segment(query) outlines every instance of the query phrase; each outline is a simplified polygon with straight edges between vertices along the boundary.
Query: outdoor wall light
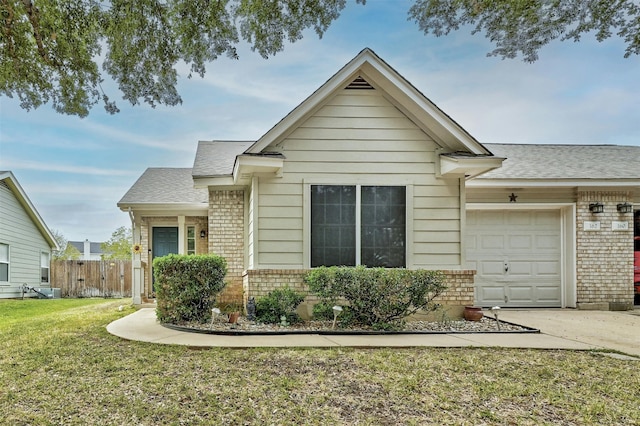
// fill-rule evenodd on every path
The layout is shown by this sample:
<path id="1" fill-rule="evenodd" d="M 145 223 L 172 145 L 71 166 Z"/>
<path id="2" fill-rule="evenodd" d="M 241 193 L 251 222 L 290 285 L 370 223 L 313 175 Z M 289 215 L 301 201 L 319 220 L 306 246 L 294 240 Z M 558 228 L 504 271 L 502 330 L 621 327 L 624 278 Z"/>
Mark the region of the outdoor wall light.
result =
<path id="1" fill-rule="evenodd" d="M 596 202 L 597 203 L 593 203 L 589 204 L 589 211 L 592 213 L 603 213 L 604 211 L 604 206 L 602 203 Z"/>
<path id="2" fill-rule="evenodd" d="M 201 230 L 200 233 L 200 238 L 204 239 L 206 236 L 206 232 L 205 230 Z"/>
<path id="3" fill-rule="evenodd" d="M 617 204 L 617 208 L 618 212 L 623 213 L 629 213 L 633 212 L 633 205 L 627 202 L 623 203 Z"/>

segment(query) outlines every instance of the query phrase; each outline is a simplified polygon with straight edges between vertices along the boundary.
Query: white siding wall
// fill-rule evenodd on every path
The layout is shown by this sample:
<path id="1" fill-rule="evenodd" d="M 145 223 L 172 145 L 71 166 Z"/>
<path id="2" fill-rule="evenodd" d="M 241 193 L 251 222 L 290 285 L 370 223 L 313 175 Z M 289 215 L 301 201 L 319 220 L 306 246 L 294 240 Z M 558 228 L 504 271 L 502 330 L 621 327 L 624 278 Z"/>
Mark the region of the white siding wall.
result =
<path id="1" fill-rule="evenodd" d="M 258 227 L 250 231 L 258 233 L 258 268 L 306 268 L 305 228 L 307 220 L 304 216 L 306 194 L 304 185 L 326 184 L 407 185 L 408 202 L 408 233 L 416 232 L 408 238 L 410 244 L 407 255 L 407 267 L 455 267 L 460 265 L 460 192 L 458 179 L 439 179 L 435 178 L 436 143 L 388 101 L 377 90 L 344 90 L 319 109 L 316 113 L 276 146 L 267 150 L 280 150 L 286 157 L 282 178 L 260 177 Z"/>
<path id="2" fill-rule="evenodd" d="M 50 253 L 50 247 L 38 229 L 13 193 L 4 182 L 0 182 L 0 243 L 9 244 L 9 284 L 0 283 L 0 297 L 16 297 L 20 295 L 20 288 L 24 283 L 36 287 L 47 287 L 49 284 L 41 284 L 40 275 L 41 252 Z"/>

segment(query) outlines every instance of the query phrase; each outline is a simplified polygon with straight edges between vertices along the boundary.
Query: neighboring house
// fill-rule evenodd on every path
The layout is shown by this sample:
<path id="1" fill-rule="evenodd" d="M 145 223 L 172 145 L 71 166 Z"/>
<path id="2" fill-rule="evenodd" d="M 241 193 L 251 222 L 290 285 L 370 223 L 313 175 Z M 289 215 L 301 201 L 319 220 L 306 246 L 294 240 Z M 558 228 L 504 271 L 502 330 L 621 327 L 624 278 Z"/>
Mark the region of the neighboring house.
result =
<path id="1" fill-rule="evenodd" d="M 0 298 L 13 298 L 22 296 L 23 285 L 35 288 L 50 288 L 50 269 L 51 251 L 59 249 L 54 237 L 11 171 L 0 171 Z M 34 292 L 25 296 L 34 296 Z"/>
<path id="2" fill-rule="evenodd" d="M 85 260 L 102 260 L 102 256 L 105 254 L 102 250 L 102 242 L 91 242 L 87 239 L 84 241 L 68 241 L 68 243 L 79 251 L 81 255 L 80 259 Z"/>
<path id="3" fill-rule="evenodd" d="M 170 253 L 217 253 L 228 261 L 228 284 L 221 298 L 226 301 L 242 301 L 281 286 L 303 289 L 302 277 L 308 269 L 321 265 L 358 265 L 434 269 L 444 271 L 450 288 L 438 300 L 459 310 L 463 305 L 541 307 L 628 308 L 633 300 L 633 215 L 625 211 L 640 202 L 640 147 L 481 144 L 368 48 L 364 50 L 257 141 L 207 141 L 199 143 L 191 169 L 148 168 L 117 205 L 132 218 L 134 240 L 143 250 L 134 256 L 134 303 L 153 296 L 152 259 Z"/>

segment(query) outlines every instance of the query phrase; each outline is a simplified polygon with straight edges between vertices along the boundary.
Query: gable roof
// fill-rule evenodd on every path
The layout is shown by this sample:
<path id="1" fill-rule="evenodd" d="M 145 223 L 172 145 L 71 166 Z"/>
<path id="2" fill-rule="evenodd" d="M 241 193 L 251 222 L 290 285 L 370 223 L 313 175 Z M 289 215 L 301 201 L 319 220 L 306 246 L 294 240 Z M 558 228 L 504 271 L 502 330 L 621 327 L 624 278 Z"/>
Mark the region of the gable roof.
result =
<path id="1" fill-rule="evenodd" d="M 327 101 L 336 91 L 353 84 L 359 84 L 363 79 L 375 89 L 380 90 L 387 99 L 398 108 L 447 152 L 467 152 L 478 155 L 491 155 L 490 151 L 481 144 L 396 71 L 370 49 L 365 48 L 354 58 L 250 147 L 246 152 L 256 154 L 261 152 L 270 145 L 278 142 Z"/>
<path id="2" fill-rule="evenodd" d="M 205 189 L 194 188 L 191 168 L 148 168 L 133 185 L 116 205 L 122 209 L 136 205 L 171 205 L 169 204 L 188 206 L 208 206 L 208 191 Z"/>
<path id="3" fill-rule="evenodd" d="M 192 173 L 193 178 L 211 177 L 231 175 L 233 171 L 234 163 L 237 156 L 241 154 L 252 145 L 255 141 L 199 141 L 194 162 Z"/>
<path id="4" fill-rule="evenodd" d="M 594 184 L 628 184 L 636 186 L 640 184 L 640 147 L 634 146 L 600 145 L 557 145 L 535 144 L 485 144 L 496 155 L 506 158 L 501 168 L 490 171 L 469 182 L 471 186 L 490 181 L 527 181 L 548 181 L 581 183 L 585 185 Z"/>
<path id="5" fill-rule="evenodd" d="M 36 226 L 51 248 L 58 251 L 60 248 L 53 235 L 17 180 L 11 171 L 0 171 L 0 181 L 5 183 L 25 210 L 27 214 Z"/>

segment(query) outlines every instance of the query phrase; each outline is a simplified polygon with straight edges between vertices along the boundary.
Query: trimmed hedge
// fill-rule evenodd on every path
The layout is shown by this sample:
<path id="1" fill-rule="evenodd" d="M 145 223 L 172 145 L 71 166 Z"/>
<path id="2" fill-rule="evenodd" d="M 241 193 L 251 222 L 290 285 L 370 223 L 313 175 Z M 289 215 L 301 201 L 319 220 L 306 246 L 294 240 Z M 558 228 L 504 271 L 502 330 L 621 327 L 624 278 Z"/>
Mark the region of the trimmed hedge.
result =
<path id="1" fill-rule="evenodd" d="M 177 324 L 192 321 L 205 322 L 211 319 L 211 310 L 215 303 L 216 298 L 226 284 L 224 280 L 227 270 L 226 262 L 224 258 L 214 255 L 180 255 L 173 254 L 162 257 L 154 258 L 153 265 L 157 306 L 157 315 L 160 322 Z"/>
<path id="2" fill-rule="evenodd" d="M 359 267 L 321 267 L 313 269 L 306 274 L 304 279 L 311 292 L 316 294 L 320 299 L 319 307 L 316 312 L 322 316 L 329 316 L 329 307 L 347 301 L 340 319 L 342 324 L 348 323 L 369 326 L 378 329 L 396 329 L 402 327 L 406 317 L 420 310 L 435 310 L 433 299 L 445 290 L 444 273 L 436 271 L 377 268 Z"/>

